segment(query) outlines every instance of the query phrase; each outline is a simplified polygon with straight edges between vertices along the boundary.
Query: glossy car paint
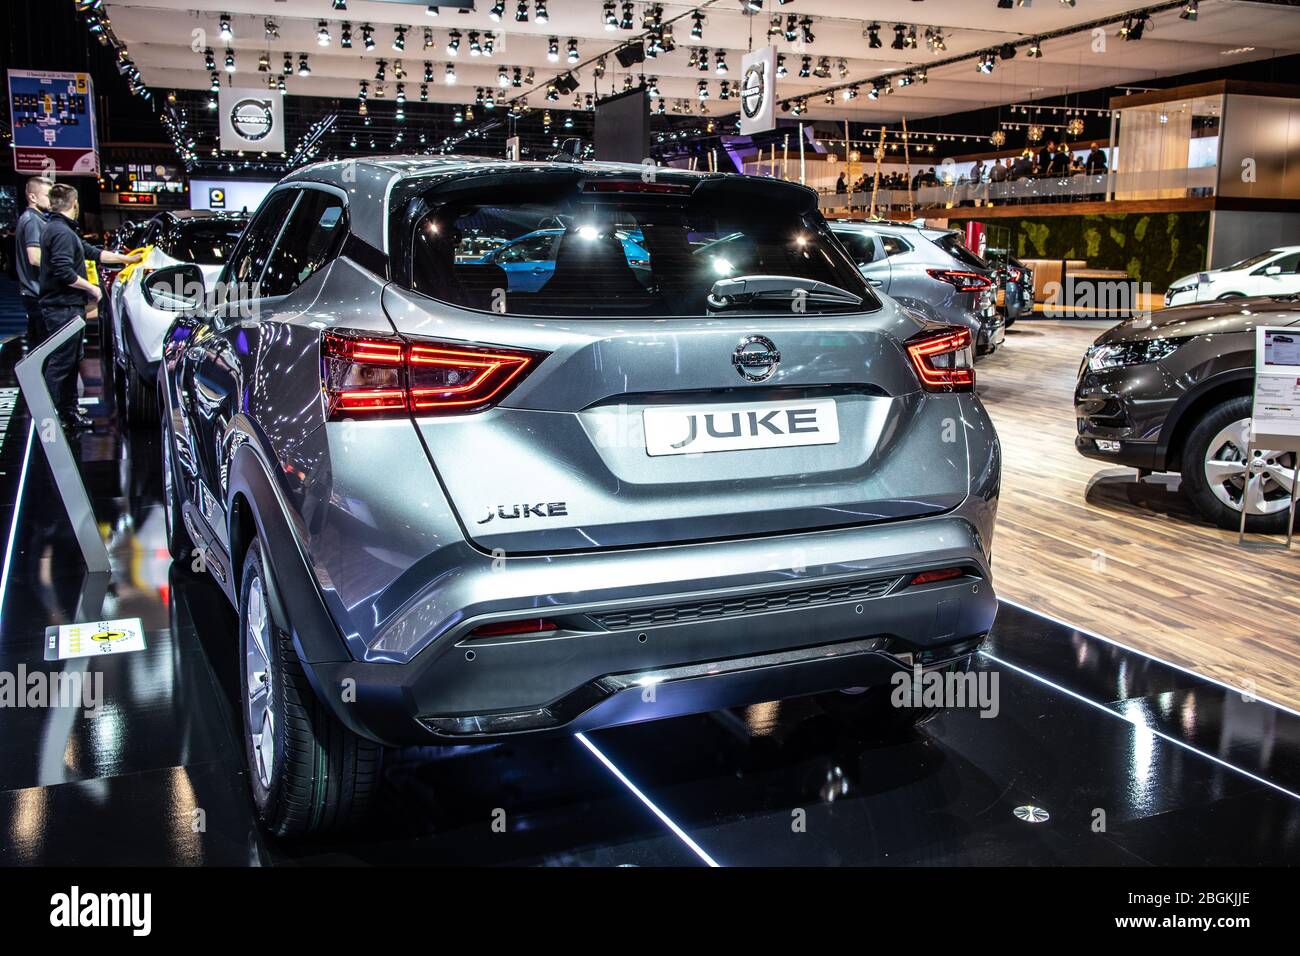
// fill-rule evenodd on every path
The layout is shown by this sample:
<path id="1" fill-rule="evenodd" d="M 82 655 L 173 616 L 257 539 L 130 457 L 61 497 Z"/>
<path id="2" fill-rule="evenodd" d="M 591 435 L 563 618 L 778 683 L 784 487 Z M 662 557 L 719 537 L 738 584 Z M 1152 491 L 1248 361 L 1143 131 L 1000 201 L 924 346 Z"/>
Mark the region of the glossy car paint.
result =
<path id="1" fill-rule="evenodd" d="M 1174 307 L 1123 322 L 1099 336 L 1095 345 L 1186 336 L 1189 340 L 1159 362 L 1093 371 L 1083 361 L 1076 386 L 1077 450 L 1087 457 L 1154 471 L 1178 471 L 1181 443 L 1197 418 L 1197 413 L 1232 397 L 1251 394 L 1254 371 L 1254 329 L 1259 325 L 1291 326 L 1300 322 L 1300 306 L 1295 297 L 1269 297 Z M 1095 446 L 1098 439 L 1120 441 L 1119 452 L 1102 452 Z"/>
<path id="2" fill-rule="evenodd" d="M 429 738 L 417 716 L 468 715 L 546 706 L 605 677 L 700 661 L 775 654 L 761 680 L 696 679 L 655 706 L 628 708 L 625 694 L 584 712 L 569 730 L 882 680 L 904 664 L 884 651 L 807 664 L 780 658 L 792 650 L 879 635 L 898 647 L 943 647 L 987 632 L 996 608 L 987 565 L 1001 469 L 997 437 L 976 395 L 922 393 L 899 344 L 924 324 L 890 300 L 872 314 L 783 317 L 769 313 L 679 320 L 538 319 L 468 311 L 410 292 L 387 277 L 400 267 L 402 235 L 394 193 L 488 175 L 528 176 L 549 165 L 420 159 L 317 165 L 295 173 L 273 191 L 322 189 L 347 198 L 349 237 L 340 254 L 284 298 L 248 302 L 251 317 L 203 314 L 181 318 L 170 330 L 160 377 L 187 527 L 208 552 L 208 568 L 233 599 L 250 534 L 262 537 L 298 652 L 318 687 L 353 677 L 359 689 L 355 707 L 321 697 L 353 730 L 389 742 Z M 320 334 L 332 327 L 531 348 L 549 355 L 498 407 L 477 415 L 374 421 L 327 421 L 321 391 Z M 655 459 L 646 457 L 639 429 L 641 409 L 662 401 L 759 401 L 776 396 L 834 396 L 843 437 L 839 445 Z M 745 597 L 868 579 L 898 578 L 885 596 L 725 619 L 618 628 L 592 625 L 595 612 Z M 765 383 L 746 385 L 729 361 L 737 341 L 756 332 L 780 342 L 781 368 Z M 539 614 L 574 622 L 560 637 L 469 638 L 477 625 Z M 478 522 L 491 508 L 538 501 L 566 501 L 566 516 Z M 908 587 L 915 571 L 958 565 L 969 573 L 955 581 Z M 641 167 L 582 166 L 590 176 L 627 177 Z"/>

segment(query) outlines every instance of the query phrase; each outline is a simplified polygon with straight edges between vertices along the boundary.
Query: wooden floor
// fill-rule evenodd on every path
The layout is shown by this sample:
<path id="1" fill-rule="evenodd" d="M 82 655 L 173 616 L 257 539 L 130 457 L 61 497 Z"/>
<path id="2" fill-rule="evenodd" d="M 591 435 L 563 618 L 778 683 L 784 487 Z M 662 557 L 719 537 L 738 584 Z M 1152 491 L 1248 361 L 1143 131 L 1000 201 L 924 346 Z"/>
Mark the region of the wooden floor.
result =
<path id="1" fill-rule="evenodd" d="M 979 391 L 1001 437 L 1004 455 L 1003 483 L 994 548 L 995 582 L 999 595 L 1290 707 L 1300 708 L 1300 540 L 1292 552 L 1239 548 L 1234 534 L 1203 523 L 1180 492 L 1177 476 L 1156 475 L 1140 483 L 1133 469 L 1109 468 L 1074 451 L 1073 386 L 1083 353 L 1105 323 L 1020 321 L 1008 333 L 1005 345 L 978 365 Z"/>

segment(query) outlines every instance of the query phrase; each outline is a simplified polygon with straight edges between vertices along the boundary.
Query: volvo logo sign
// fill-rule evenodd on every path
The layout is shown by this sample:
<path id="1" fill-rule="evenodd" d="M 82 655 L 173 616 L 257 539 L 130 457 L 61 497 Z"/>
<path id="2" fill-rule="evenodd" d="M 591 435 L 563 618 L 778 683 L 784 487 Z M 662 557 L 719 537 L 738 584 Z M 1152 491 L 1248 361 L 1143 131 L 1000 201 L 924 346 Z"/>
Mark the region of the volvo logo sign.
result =
<path id="1" fill-rule="evenodd" d="M 762 110 L 766 93 L 766 62 L 760 61 L 751 64 L 746 68 L 742 79 L 741 96 L 741 105 L 745 116 L 752 120 L 759 116 Z"/>
<path id="2" fill-rule="evenodd" d="M 230 111 L 230 121 L 234 130 L 238 135 L 251 142 L 256 142 L 264 139 L 273 131 L 274 119 L 271 101 L 249 98 L 245 98 L 238 101 Z"/>
<path id="3" fill-rule="evenodd" d="M 742 339 L 734 351 L 731 362 L 741 377 L 750 382 L 763 382 L 774 375 L 781 360 L 781 355 L 772 340 L 762 335 L 755 334 Z"/>

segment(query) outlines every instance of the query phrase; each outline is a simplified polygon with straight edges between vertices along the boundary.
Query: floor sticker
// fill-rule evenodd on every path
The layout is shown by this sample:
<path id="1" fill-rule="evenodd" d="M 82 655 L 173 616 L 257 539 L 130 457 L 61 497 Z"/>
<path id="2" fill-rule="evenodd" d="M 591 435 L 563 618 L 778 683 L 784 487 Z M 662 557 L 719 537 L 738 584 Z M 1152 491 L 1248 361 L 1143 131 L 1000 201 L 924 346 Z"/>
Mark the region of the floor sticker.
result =
<path id="1" fill-rule="evenodd" d="M 45 660 L 60 660 L 109 654 L 120 654 L 143 650 L 145 645 L 141 618 L 122 619 L 53 626 L 46 628 Z"/>

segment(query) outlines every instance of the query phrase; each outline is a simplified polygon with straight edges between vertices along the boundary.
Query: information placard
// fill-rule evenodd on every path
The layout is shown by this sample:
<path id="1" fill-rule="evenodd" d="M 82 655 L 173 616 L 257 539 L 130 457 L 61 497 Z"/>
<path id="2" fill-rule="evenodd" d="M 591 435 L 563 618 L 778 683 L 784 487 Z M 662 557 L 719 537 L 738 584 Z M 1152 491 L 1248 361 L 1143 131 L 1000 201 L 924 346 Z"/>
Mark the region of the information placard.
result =
<path id="1" fill-rule="evenodd" d="M 92 80 L 88 73 L 8 70 L 8 81 L 13 147 L 14 169 L 21 174 L 99 175 Z"/>
<path id="2" fill-rule="evenodd" d="M 1300 329 L 1288 327 L 1257 327 L 1256 331 L 1256 372 L 1253 398 L 1251 439 L 1253 443 L 1275 447 L 1289 448 L 1300 444 Z"/>
<path id="3" fill-rule="evenodd" d="M 141 618 L 130 618 L 51 626 L 46 629 L 45 660 L 49 661 L 134 652 L 146 649 Z"/>

